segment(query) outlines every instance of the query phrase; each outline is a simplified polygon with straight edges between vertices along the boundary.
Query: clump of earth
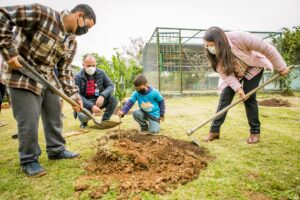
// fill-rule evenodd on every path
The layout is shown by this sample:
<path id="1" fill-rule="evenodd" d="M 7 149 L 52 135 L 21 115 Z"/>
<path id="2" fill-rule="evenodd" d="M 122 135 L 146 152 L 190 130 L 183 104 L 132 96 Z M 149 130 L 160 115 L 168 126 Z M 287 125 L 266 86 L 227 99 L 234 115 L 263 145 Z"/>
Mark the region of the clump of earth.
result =
<path id="1" fill-rule="evenodd" d="M 139 193 L 146 191 L 163 195 L 170 192 L 180 186 L 198 178 L 200 172 L 206 168 L 208 161 L 212 159 L 207 150 L 190 142 L 181 140 L 177 140 L 166 136 L 141 134 L 136 130 L 114 130 L 106 133 L 108 134 L 98 139 L 97 153 L 87 162 L 85 169 L 86 173 L 78 179 L 74 189 L 78 192 L 88 191 L 91 198 L 101 198 L 103 195 L 111 190 L 117 191 L 118 199 L 127 199 L 134 196 L 134 199 L 139 199 Z M 98 182 L 102 184 L 96 186 L 88 182 Z"/>
<path id="2" fill-rule="evenodd" d="M 281 99 L 271 98 L 272 99 L 268 99 L 262 100 L 257 103 L 260 103 L 258 104 L 262 106 L 273 107 L 291 107 L 292 105 L 289 101 Z"/>

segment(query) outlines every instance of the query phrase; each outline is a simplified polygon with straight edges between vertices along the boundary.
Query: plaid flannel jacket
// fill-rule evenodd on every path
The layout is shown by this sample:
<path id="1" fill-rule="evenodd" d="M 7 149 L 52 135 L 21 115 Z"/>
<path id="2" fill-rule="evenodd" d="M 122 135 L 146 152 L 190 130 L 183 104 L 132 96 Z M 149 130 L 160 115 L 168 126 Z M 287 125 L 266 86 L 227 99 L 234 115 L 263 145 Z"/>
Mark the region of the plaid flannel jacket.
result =
<path id="1" fill-rule="evenodd" d="M 244 77 L 248 80 L 250 80 L 261 72 L 263 68 L 256 67 L 252 67 L 248 65 L 244 62 L 238 58 L 236 56 L 235 58 L 235 70 L 234 75 L 235 73 L 236 78 L 240 80 L 241 79 Z"/>
<path id="2" fill-rule="evenodd" d="M 63 17 L 68 14 L 68 10 L 60 13 L 48 7 L 38 4 L 34 4 L 30 5 L 25 5 L 4 7 L 0 7 L 0 51 L 5 61 L 6 61 L 15 56 L 19 55 L 47 79 L 51 84 L 60 89 L 61 89 L 69 96 L 75 95 L 74 97 L 78 95 L 78 88 L 75 84 L 71 63 L 76 52 L 77 44 L 74 34 L 67 34 L 64 27 L 63 21 Z M 17 71 L 8 69 L 8 64 L 4 62 L 2 69 L 2 81 L 9 87 L 26 89 L 40 95 L 43 88 L 43 86 Z M 56 65 L 58 69 L 58 80 L 54 73 L 54 68 Z"/>

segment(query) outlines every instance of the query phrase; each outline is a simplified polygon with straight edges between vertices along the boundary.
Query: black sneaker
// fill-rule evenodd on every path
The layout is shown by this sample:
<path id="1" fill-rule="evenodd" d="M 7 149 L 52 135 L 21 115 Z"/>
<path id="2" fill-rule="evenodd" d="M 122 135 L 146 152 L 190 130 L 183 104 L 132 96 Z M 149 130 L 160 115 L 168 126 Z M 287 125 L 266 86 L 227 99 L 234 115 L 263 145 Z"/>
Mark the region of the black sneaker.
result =
<path id="1" fill-rule="evenodd" d="M 18 139 L 18 133 L 14 133 L 12 136 L 12 139 Z"/>
<path id="2" fill-rule="evenodd" d="M 86 123 L 88 122 L 83 122 L 85 123 L 81 123 L 80 128 L 86 128 L 88 124 Z"/>
<path id="3" fill-rule="evenodd" d="M 78 157 L 80 154 L 68 151 L 69 150 L 65 150 L 55 155 L 48 155 L 48 157 L 50 160 L 65 159 L 72 159 Z"/>
<path id="4" fill-rule="evenodd" d="M 39 177 L 45 175 L 47 173 L 46 170 L 43 169 L 39 163 L 40 162 L 35 161 L 34 162 L 26 163 L 27 164 L 22 164 L 21 167 L 22 170 L 27 176 L 32 177 Z"/>

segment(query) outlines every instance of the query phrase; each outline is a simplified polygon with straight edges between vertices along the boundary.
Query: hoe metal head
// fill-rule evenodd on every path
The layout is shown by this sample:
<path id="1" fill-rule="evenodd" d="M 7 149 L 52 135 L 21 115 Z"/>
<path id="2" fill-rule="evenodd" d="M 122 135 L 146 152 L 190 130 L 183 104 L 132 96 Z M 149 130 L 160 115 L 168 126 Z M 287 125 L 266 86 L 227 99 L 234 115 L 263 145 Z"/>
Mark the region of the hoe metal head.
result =
<path id="1" fill-rule="evenodd" d="M 192 136 L 191 136 L 193 132 L 193 131 L 190 130 L 186 132 L 190 139 L 191 139 L 192 143 L 193 143 L 198 146 L 200 147 L 201 146 L 199 141 L 195 138 Z"/>
<path id="2" fill-rule="evenodd" d="M 196 145 L 200 147 L 201 146 L 199 141 L 193 137 L 191 136 L 189 136 L 192 141 L 192 143 L 194 143 Z"/>

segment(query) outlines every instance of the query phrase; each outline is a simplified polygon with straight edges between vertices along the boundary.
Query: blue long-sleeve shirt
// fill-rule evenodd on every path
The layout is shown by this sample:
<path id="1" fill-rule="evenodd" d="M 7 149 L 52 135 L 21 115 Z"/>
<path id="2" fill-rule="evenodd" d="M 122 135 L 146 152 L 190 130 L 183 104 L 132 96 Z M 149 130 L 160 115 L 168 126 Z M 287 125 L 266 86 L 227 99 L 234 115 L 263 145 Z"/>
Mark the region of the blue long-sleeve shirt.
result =
<path id="1" fill-rule="evenodd" d="M 125 114 L 130 110 L 137 100 L 140 108 L 141 109 L 157 119 L 164 116 L 165 112 L 165 102 L 163 98 L 163 97 L 158 90 L 151 87 L 149 87 L 147 92 L 144 96 L 136 91 L 132 94 L 130 98 L 125 104 L 122 109 L 122 112 Z"/>

